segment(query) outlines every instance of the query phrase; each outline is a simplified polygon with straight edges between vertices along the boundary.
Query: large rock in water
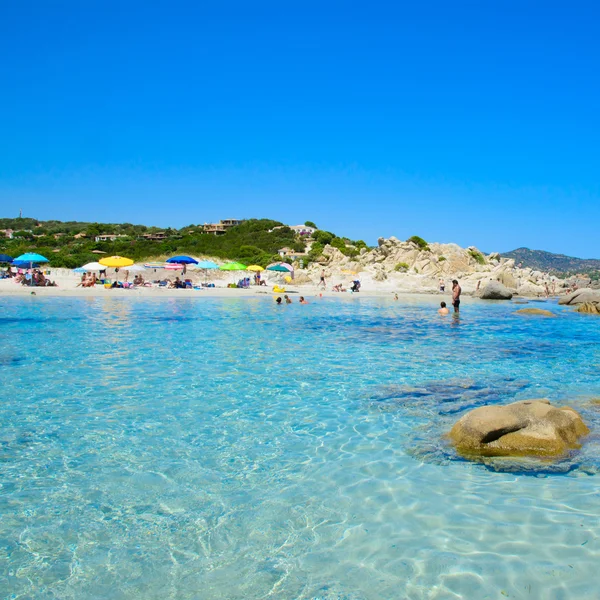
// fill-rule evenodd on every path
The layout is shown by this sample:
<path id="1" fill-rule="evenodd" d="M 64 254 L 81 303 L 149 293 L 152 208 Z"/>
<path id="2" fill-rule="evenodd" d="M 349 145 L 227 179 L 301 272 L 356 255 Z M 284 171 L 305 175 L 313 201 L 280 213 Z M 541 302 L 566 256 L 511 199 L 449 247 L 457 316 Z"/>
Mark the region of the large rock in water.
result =
<path id="1" fill-rule="evenodd" d="M 567 296 L 559 299 L 559 304 L 564 305 L 571 305 L 589 303 L 595 303 L 600 304 L 600 291 L 594 290 L 586 288 L 576 290 Z"/>
<path id="2" fill-rule="evenodd" d="M 555 317 L 556 315 L 552 312 L 544 309 L 534 308 L 524 308 L 515 311 L 515 314 L 528 315 L 536 315 L 550 317 Z"/>
<path id="3" fill-rule="evenodd" d="M 591 314 L 600 315 L 600 303 L 595 303 L 589 302 L 591 303 L 587 303 L 579 304 L 576 310 L 577 312 Z"/>
<path id="4" fill-rule="evenodd" d="M 450 432 L 450 437 L 458 452 L 465 457 L 482 456 L 514 456 L 559 457 L 569 450 L 581 447 L 578 440 L 590 432 L 578 413 L 569 407 L 554 408 L 547 399 L 519 401 L 505 406 L 486 406 L 475 409 L 467 413 L 455 424 Z"/>
<path id="5" fill-rule="evenodd" d="M 510 300 L 513 294 L 501 283 L 496 281 L 490 281 L 483 289 L 480 294 L 480 298 L 484 299 L 501 300 Z"/>

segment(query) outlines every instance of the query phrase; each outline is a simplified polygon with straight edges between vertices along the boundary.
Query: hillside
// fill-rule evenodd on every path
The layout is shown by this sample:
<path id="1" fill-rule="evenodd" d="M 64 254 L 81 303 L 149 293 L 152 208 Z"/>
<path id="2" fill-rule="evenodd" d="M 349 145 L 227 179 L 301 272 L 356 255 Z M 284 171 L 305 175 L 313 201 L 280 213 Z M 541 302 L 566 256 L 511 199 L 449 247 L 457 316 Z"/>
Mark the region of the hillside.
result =
<path id="1" fill-rule="evenodd" d="M 329 232 L 318 230 L 313 234 L 313 251 L 306 256 L 307 241 L 283 223 L 268 219 L 249 219 L 229 228 L 219 236 L 207 233 L 203 225 L 191 225 L 178 229 L 161 229 L 144 225 L 50 221 L 41 221 L 31 218 L 1 218 L 0 223 L 0 252 L 15 257 L 30 251 L 39 253 L 47 257 L 53 267 L 74 268 L 97 259 L 102 254 L 127 256 L 137 262 L 162 257 L 184 254 L 195 256 L 207 256 L 263 266 L 280 259 L 278 252 L 283 249 L 304 255 L 304 263 L 317 259 L 325 245 L 330 244 L 347 255 L 355 255 L 367 245 L 363 241 L 353 242 Z M 8 229 L 12 238 L 5 236 Z"/>
<path id="2" fill-rule="evenodd" d="M 529 267 L 537 270 L 559 274 L 591 273 L 600 271 L 600 259 L 582 259 L 568 256 L 561 254 L 556 254 L 539 250 L 533 250 L 523 247 L 500 255 L 503 257 L 514 259 L 517 265 L 521 263 L 523 267 Z"/>

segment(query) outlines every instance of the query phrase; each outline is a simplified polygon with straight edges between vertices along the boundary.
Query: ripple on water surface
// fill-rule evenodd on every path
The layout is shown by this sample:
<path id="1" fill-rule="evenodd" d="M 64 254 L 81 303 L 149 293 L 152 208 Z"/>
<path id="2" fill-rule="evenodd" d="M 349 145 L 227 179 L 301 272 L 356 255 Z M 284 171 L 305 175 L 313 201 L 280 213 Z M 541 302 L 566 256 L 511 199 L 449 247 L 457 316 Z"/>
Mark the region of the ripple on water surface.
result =
<path id="1" fill-rule="evenodd" d="M 600 320 L 552 305 L 559 319 L 516 318 L 511 303 L 465 304 L 461 320 L 438 318 L 434 301 L 397 302 L 354 298 L 347 301 L 314 300 L 308 305 L 274 306 L 270 299 L 220 300 L 0 299 L 0 598 L 210 599 L 277 598 L 362 599 L 595 598 L 600 550 L 597 411 L 587 401 L 600 393 Z M 499 472 L 458 460 L 440 437 L 463 411 L 480 405 L 542 396 L 580 408 L 594 431 L 581 453 L 566 460 L 561 474 L 537 468 L 527 474 Z"/>

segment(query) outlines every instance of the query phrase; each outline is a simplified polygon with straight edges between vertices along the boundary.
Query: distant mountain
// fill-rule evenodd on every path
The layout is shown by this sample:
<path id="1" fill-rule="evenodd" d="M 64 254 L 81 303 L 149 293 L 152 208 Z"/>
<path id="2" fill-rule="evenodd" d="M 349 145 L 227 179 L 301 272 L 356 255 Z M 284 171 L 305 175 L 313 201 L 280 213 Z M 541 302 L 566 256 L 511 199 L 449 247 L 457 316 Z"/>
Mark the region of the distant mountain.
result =
<path id="1" fill-rule="evenodd" d="M 521 263 L 523 267 L 527 267 L 546 272 L 551 272 L 560 274 L 588 273 L 600 271 L 600 259 L 583 259 L 537 250 L 533 250 L 522 247 L 510 252 L 502 253 L 501 256 L 514 259 L 517 266 Z"/>

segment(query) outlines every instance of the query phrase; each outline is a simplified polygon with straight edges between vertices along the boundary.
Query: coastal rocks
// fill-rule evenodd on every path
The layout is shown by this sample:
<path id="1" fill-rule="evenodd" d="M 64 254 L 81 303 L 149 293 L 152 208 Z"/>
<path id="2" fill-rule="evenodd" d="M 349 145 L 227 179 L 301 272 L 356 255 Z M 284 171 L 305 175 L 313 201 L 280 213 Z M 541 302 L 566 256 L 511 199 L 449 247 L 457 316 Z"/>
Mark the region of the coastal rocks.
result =
<path id="1" fill-rule="evenodd" d="M 545 287 L 527 281 L 522 284 L 518 286 L 517 290 L 519 295 L 527 296 L 536 297 L 542 296 L 545 292 Z"/>
<path id="2" fill-rule="evenodd" d="M 490 281 L 480 293 L 479 296 L 481 299 L 494 300 L 510 300 L 513 295 L 503 284 L 497 281 Z"/>
<path id="3" fill-rule="evenodd" d="M 582 313 L 600 315 L 600 304 L 591 302 L 587 302 L 589 303 L 585 303 L 578 305 L 576 311 Z"/>
<path id="4" fill-rule="evenodd" d="M 572 305 L 588 303 L 593 303 L 600 304 L 600 292 L 598 291 L 585 288 L 581 288 L 562 298 L 559 299 L 559 304 L 564 305 Z"/>
<path id="5" fill-rule="evenodd" d="M 579 439 L 588 434 L 589 430 L 577 412 L 569 407 L 555 408 L 547 399 L 519 401 L 505 406 L 488 406 L 477 408 L 467 413 L 452 427 L 449 436 L 457 451 L 465 457 L 508 457 L 512 456 L 525 457 L 561 457 L 570 450 L 580 448 Z"/>
<path id="6" fill-rule="evenodd" d="M 556 315 L 552 312 L 547 310 L 535 308 L 524 308 L 516 311 L 515 310 L 515 314 L 526 315 L 536 315 L 550 317 L 555 317 Z"/>

